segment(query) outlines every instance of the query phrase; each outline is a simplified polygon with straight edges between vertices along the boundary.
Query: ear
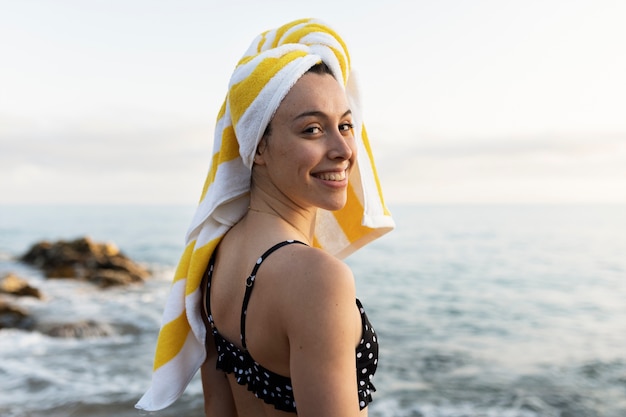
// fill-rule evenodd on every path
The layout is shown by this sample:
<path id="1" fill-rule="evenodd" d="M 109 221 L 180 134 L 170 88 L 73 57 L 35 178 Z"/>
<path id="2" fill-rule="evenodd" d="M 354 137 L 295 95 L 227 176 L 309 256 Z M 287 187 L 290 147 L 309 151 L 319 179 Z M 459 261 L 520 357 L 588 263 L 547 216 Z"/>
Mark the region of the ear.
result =
<path id="1" fill-rule="evenodd" d="M 267 145 L 267 141 L 265 135 L 258 144 L 253 161 L 255 165 L 265 165 L 265 160 L 263 155 L 266 149 Z"/>

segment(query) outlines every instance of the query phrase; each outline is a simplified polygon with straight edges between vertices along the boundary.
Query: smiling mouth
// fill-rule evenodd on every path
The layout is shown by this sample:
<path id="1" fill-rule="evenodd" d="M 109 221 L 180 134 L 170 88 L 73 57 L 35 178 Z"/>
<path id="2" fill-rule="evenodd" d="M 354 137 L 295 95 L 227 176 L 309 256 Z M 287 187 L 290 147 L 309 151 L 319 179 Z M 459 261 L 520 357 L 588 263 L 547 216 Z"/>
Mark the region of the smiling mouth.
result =
<path id="1" fill-rule="evenodd" d="M 319 179 L 326 181 L 341 181 L 345 180 L 346 176 L 346 172 L 344 169 L 344 171 L 328 173 L 324 173 L 316 174 L 314 176 Z"/>

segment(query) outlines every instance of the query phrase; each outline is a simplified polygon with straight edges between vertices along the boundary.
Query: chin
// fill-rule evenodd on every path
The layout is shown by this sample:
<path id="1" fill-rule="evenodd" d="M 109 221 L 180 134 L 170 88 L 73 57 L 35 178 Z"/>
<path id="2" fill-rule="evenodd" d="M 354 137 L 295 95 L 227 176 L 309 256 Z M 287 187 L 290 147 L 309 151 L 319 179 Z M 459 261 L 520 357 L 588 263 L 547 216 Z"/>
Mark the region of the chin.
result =
<path id="1" fill-rule="evenodd" d="M 335 211 L 343 209 L 346 205 L 347 199 L 343 199 L 339 201 L 328 202 L 325 204 L 319 206 L 319 207 L 328 211 Z"/>

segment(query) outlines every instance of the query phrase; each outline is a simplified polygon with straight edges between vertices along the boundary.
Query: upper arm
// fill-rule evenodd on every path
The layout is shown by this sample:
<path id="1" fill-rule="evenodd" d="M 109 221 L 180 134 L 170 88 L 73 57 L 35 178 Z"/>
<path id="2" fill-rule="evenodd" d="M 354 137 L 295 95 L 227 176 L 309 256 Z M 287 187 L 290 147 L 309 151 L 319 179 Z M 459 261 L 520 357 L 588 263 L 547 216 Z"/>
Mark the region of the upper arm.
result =
<path id="1" fill-rule="evenodd" d="M 359 411 L 356 374 L 355 341 L 360 335 L 360 322 L 355 301 L 354 279 L 350 270 L 346 265 L 335 259 L 322 256 L 313 263 L 303 262 L 304 267 L 300 275 L 289 288 L 290 295 L 286 314 L 290 353 L 290 370 L 299 416 L 357 416 Z"/>
<path id="2" fill-rule="evenodd" d="M 216 364 L 217 356 L 211 334 L 210 333 L 206 335 L 209 340 L 207 348 L 207 359 L 201 367 L 201 376 L 204 398 L 204 409 L 206 417 L 236 417 L 236 411 L 230 386 L 225 373 L 215 368 Z"/>

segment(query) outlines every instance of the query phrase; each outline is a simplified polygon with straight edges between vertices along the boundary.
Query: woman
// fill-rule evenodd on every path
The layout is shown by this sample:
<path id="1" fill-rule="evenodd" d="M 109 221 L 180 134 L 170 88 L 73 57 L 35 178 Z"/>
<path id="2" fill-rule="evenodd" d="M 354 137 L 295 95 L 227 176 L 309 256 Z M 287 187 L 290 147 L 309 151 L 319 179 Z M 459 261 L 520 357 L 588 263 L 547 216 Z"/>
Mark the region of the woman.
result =
<path id="1" fill-rule="evenodd" d="M 227 99 L 218 118 L 213 162 L 198 210 L 188 234 L 188 245 L 177 270 L 158 343 L 152 387 L 137 405 L 146 410 L 161 409 L 177 399 L 201 364 L 206 416 L 277 416 L 292 412 L 300 416 L 356 416 L 365 413 L 374 388 L 370 381 L 377 365 L 377 338 L 356 296 L 354 279 L 348 267 L 340 259 L 394 227 L 383 202 L 361 117 L 345 45 L 335 32 L 319 21 L 305 19 L 291 23 L 257 37 L 233 73 Z"/>

